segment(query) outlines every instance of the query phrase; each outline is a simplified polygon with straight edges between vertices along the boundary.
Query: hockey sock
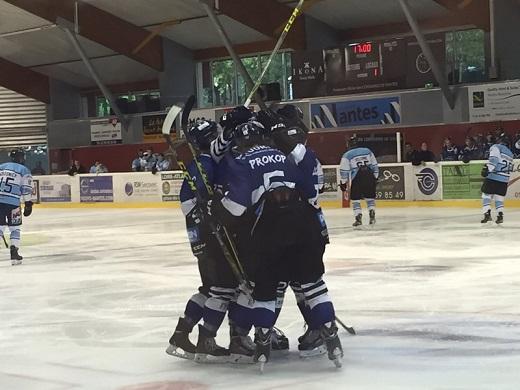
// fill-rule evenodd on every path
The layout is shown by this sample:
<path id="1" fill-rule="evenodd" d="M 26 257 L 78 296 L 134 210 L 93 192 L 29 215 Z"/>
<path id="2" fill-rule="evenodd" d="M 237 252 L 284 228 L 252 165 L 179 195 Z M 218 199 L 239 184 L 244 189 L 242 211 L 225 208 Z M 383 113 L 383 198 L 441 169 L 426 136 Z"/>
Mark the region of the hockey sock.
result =
<path id="1" fill-rule="evenodd" d="M 499 195 L 495 195 L 494 197 L 495 203 L 495 207 L 497 212 L 503 212 L 504 210 L 504 196 Z"/>
<path id="2" fill-rule="evenodd" d="M 208 297 L 200 292 L 195 294 L 191 297 L 187 303 L 185 308 L 184 315 L 186 321 L 192 328 L 199 322 L 203 315 L 203 310 L 205 303 Z"/>
<path id="3" fill-rule="evenodd" d="M 230 302 L 233 298 L 235 294 L 235 289 L 231 288 L 211 287 L 209 293 L 210 297 L 206 300 L 203 311 L 204 327 L 212 333 L 216 333 L 223 321 Z"/>
<path id="4" fill-rule="evenodd" d="M 352 201 L 354 216 L 360 215 L 362 212 L 361 205 L 361 201 L 359 200 L 354 200 Z"/>
<path id="5" fill-rule="evenodd" d="M 9 226 L 10 234 L 10 245 L 14 246 L 17 248 L 21 247 L 20 246 L 21 231 L 19 226 Z"/>
<path id="6" fill-rule="evenodd" d="M 299 283 L 291 283 L 291 287 L 294 293 L 296 299 L 297 305 L 306 323 L 309 327 L 310 329 L 311 323 L 311 318 L 310 307 L 306 304 L 305 297 L 305 296 Z"/>
<path id="7" fill-rule="evenodd" d="M 366 199 L 368 209 L 371 210 L 375 210 L 375 199 Z"/>
<path id="8" fill-rule="evenodd" d="M 330 322 L 335 320 L 335 314 L 333 305 L 329 296 L 327 287 L 324 281 L 320 278 L 317 282 L 313 283 L 303 284 L 301 285 L 306 301 L 310 308 L 311 321 L 310 325 L 311 329 L 315 329 L 325 323 Z"/>
<path id="9" fill-rule="evenodd" d="M 275 305 L 275 323 L 278 318 L 282 308 L 286 291 L 288 286 L 288 283 L 284 282 L 279 282 L 277 289 L 277 297 Z"/>
<path id="10" fill-rule="evenodd" d="M 491 205 L 492 195 L 483 193 L 482 196 L 483 208 L 483 212 L 484 214 L 491 210 Z"/>
<path id="11" fill-rule="evenodd" d="M 249 299 L 244 293 L 240 291 L 238 296 L 235 302 L 231 302 L 228 309 L 228 315 L 230 322 L 236 328 L 240 329 L 242 334 L 246 330 L 245 334 L 247 334 L 252 327 L 253 323 L 253 308 L 252 304 Z"/>

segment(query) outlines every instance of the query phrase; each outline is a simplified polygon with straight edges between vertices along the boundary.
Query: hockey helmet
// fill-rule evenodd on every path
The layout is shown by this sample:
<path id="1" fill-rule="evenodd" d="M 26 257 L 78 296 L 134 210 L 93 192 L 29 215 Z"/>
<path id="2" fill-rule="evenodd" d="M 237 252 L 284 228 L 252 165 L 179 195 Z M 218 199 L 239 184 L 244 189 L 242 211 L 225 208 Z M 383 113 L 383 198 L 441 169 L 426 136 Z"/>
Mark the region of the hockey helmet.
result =
<path id="1" fill-rule="evenodd" d="M 215 121 L 207 120 L 198 120 L 188 131 L 188 136 L 196 145 L 200 150 L 204 150 L 209 149 L 211 143 L 218 135 L 218 126 Z"/>
<path id="2" fill-rule="evenodd" d="M 25 162 L 25 153 L 22 149 L 18 148 L 17 149 L 13 149 L 9 154 L 9 156 L 13 162 L 17 163 L 22 164 Z"/>
<path id="3" fill-rule="evenodd" d="M 254 117 L 246 122 L 238 125 L 235 129 L 233 136 L 234 140 L 236 141 L 245 139 L 248 140 L 256 136 L 263 136 L 267 134 L 267 131 L 263 124 L 257 121 Z"/>

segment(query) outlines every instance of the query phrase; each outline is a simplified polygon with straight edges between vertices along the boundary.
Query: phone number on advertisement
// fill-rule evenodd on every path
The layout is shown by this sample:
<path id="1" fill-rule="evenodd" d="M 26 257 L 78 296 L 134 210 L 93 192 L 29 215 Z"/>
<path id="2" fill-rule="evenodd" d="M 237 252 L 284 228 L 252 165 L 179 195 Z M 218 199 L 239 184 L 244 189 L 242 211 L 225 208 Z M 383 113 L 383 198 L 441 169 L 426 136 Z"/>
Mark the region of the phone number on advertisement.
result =
<path id="1" fill-rule="evenodd" d="M 384 191 L 380 191 L 376 192 L 376 199 L 394 199 L 401 200 L 405 198 L 405 195 L 403 191 L 395 192 Z"/>

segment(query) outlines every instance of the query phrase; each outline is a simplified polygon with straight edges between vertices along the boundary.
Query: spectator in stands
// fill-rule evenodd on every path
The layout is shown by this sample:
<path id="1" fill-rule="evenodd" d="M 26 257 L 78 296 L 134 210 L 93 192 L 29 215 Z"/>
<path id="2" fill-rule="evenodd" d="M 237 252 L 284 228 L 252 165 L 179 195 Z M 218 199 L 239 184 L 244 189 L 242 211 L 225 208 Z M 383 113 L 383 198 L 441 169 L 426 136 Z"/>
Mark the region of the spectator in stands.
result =
<path id="1" fill-rule="evenodd" d="M 94 165 L 91 166 L 90 171 L 89 173 L 94 174 L 107 173 L 108 171 L 108 170 L 105 165 L 101 163 L 102 162 L 96 160 L 94 164 Z"/>
<path id="2" fill-rule="evenodd" d="M 68 174 L 71 176 L 78 174 L 86 173 L 86 171 L 84 167 L 82 166 L 78 160 L 73 160 L 70 168 L 69 169 Z"/>
<path id="3" fill-rule="evenodd" d="M 132 161 L 131 168 L 133 172 L 139 172 L 143 170 L 144 170 L 142 164 L 143 154 L 143 150 L 141 149 L 140 148 L 137 154 L 137 157 Z"/>
<path id="4" fill-rule="evenodd" d="M 142 171 L 144 171 L 151 172 L 153 167 L 154 167 L 156 162 L 153 156 L 152 150 L 148 149 L 143 153 L 143 157 L 141 161 Z"/>
<path id="5" fill-rule="evenodd" d="M 157 161 L 156 161 L 154 170 L 152 170 L 153 173 L 157 172 L 166 171 L 170 169 L 170 161 L 166 159 L 163 153 L 158 153 L 157 156 Z"/>
<path id="6" fill-rule="evenodd" d="M 415 153 L 414 158 L 412 161 L 413 166 L 414 165 L 420 165 L 425 163 L 426 162 L 437 162 L 437 161 L 436 157 L 432 151 L 428 150 L 428 146 L 426 142 L 421 143 L 421 149 Z"/>
<path id="7" fill-rule="evenodd" d="M 35 168 L 32 169 L 31 173 L 34 175 L 46 175 L 46 172 L 43 167 L 41 161 L 38 161 Z"/>
<path id="8" fill-rule="evenodd" d="M 447 137 L 444 141 L 444 145 L 442 149 L 442 152 L 441 157 L 442 161 L 457 161 L 459 158 L 459 149 L 457 146 L 453 145 L 451 138 Z"/>
<path id="9" fill-rule="evenodd" d="M 486 141 L 483 150 L 483 155 L 484 159 L 488 159 L 489 157 L 489 149 L 496 143 L 496 139 L 495 135 L 491 132 L 487 132 L 489 133 L 486 136 Z"/>
<path id="10" fill-rule="evenodd" d="M 403 162 L 412 162 L 414 161 L 414 157 L 417 151 L 415 150 L 411 144 L 412 143 L 405 143 L 404 153 Z"/>
<path id="11" fill-rule="evenodd" d="M 466 137 L 464 147 L 461 149 L 459 159 L 463 161 L 464 163 L 468 163 L 472 160 L 478 160 L 483 159 L 483 155 L 481 149 L 477 145 L 473 137 Z"/>

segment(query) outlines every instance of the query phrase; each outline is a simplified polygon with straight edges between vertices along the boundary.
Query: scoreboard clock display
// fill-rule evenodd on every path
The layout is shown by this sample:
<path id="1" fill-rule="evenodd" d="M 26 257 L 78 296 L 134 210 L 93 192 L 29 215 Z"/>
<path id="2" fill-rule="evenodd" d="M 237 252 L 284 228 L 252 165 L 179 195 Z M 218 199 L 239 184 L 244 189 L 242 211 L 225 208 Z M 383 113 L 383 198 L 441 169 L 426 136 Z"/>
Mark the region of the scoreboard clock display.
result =
<path id="1" fill-rule="evenodd" d="M 381 44 L 377 42 L 364 42 L 348 45 L 345 49 L 346 78 L 347 82 L 359 84 L 369 82 L 380 79 L 383 73 L 383 62 L 381 48 Z"/>

